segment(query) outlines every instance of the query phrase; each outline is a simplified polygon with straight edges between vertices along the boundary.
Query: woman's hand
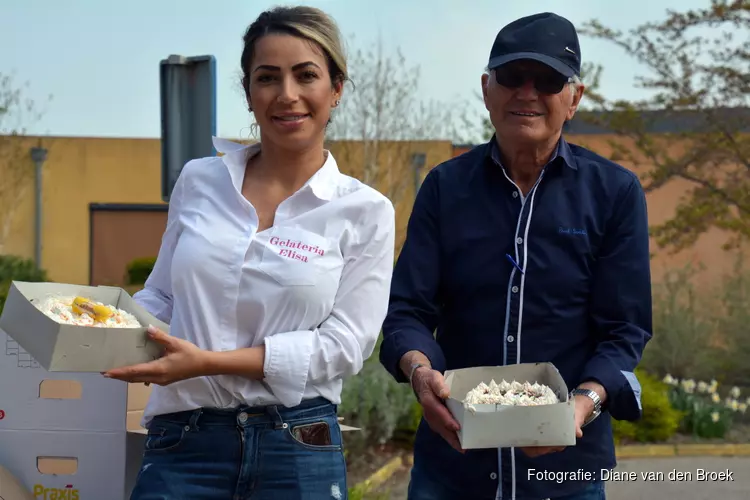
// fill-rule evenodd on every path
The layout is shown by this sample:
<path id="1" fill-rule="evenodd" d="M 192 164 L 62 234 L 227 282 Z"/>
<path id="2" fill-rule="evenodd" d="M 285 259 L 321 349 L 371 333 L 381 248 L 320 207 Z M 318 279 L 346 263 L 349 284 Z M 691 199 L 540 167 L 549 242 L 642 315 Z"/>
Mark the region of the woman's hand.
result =
<path id="1" fill-rule="evenodd" d="M 161 358 L 150 362 L 110 370 L 104 373 L 104 377 L 135 383 L 152 383 L 165 386 L 179 381 L 202 376 L 206 365 L 207 352 L 188 341 L 171 336 L 155 327 L 151 326 L 147 329 L 149 337 L 164 347 L 164 352 Z"/>

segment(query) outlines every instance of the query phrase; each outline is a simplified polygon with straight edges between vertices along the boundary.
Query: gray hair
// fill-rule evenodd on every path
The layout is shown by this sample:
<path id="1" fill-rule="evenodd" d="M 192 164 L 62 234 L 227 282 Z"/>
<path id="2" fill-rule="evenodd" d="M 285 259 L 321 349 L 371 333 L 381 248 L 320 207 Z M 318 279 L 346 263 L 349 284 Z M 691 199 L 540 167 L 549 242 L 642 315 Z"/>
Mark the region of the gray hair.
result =
<path id="1" fill-rule="evenodd" d="M 571 91 L 573 92 L 577 92 L 577 91 L 583 84 L 582 80 L 577 75 L 573 75 L 569 84 L 571 87 Z"/>

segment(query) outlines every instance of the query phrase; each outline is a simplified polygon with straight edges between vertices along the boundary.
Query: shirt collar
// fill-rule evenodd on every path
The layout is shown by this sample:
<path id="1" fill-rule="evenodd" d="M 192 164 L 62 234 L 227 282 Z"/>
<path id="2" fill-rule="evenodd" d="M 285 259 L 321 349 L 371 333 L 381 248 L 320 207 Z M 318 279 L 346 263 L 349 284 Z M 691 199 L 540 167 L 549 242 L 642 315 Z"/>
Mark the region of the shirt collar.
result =
<path id="1" fill-rule="evenodd" d="M 578 168 L 572 153 L 570 146 L 565 139 L 561 136 L 557 144 L 555 152 L 550 160 L 549 165 L 558 158 L 556 157 L 561 157 L 565 165 L 574 170 Z M 503 166 L 500 160 L 500 153 L 495 134 L 494 133 L 487 145 L 485 152 L 485 158 L 489 158 L 499 165 Z"/>
<path id="2" fill-rule="evenodd" d="M 261 147 L 259 142 L 246 145 L 213 136 L 212 141 L 216 151 L 223 154 L 222 159 L 228 170 L 235 188 L 241 193 L 247 159 L 260 152 Z M 324 165 L 310 178 L 300 190 L 310 190 L 316 196 L 324 201 L 330 201 L 336 191 L 338 178 L 340 174 L 335 158 L 329 150 L 325 150 L 326 158 Z"/>

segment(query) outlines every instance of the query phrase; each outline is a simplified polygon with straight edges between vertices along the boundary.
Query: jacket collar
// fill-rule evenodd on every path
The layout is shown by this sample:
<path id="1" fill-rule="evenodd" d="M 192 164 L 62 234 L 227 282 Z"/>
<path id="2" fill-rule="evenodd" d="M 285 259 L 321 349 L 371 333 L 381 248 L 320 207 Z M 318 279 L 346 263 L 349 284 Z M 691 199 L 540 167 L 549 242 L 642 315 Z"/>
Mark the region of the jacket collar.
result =
<path id="1" fill-rule="evenodd" d="M 562 158 L 563 163 L 568 167 L 574 170 L 579 169 L 571 150 L 570 146 L 561 135 L 557 145 L 556 150 L 548 164 L 552 164 L 558 157 Z M 501 165 L 499 153 L 499 147 L 497 141 L 496 134 L 493 134 L 492 138 L 485 144 L 484 159 L 487 160 L 491 160 L 500 165 Z"/>

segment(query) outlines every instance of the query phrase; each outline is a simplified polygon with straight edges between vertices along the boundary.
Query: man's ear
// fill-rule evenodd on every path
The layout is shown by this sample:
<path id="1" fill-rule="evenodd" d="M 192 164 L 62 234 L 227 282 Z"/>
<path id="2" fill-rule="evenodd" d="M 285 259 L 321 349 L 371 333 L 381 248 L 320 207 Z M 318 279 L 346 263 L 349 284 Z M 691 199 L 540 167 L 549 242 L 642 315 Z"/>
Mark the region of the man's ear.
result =
<path id="1" fill-rule="evenodd" d="M 489 110 L 488 103 L 488 94 L 489 76 L 487 73 L 483 73 L 481 79 L 481 83 L 483 100 L 486 108 L 487 109 Z"/>
<path id="2" fill-rule="evenodd" d="M 567 112 L 566 121 L 568 121 L 572 119 L 577 111 L 578 107 L 583 96 L 586 87 L 582 84 L 580 84 L 575 87 L 575 91 L 572 90 L 573 87 L 571 87 L 571 91 L 572 95 L 571 104 Z"/>

